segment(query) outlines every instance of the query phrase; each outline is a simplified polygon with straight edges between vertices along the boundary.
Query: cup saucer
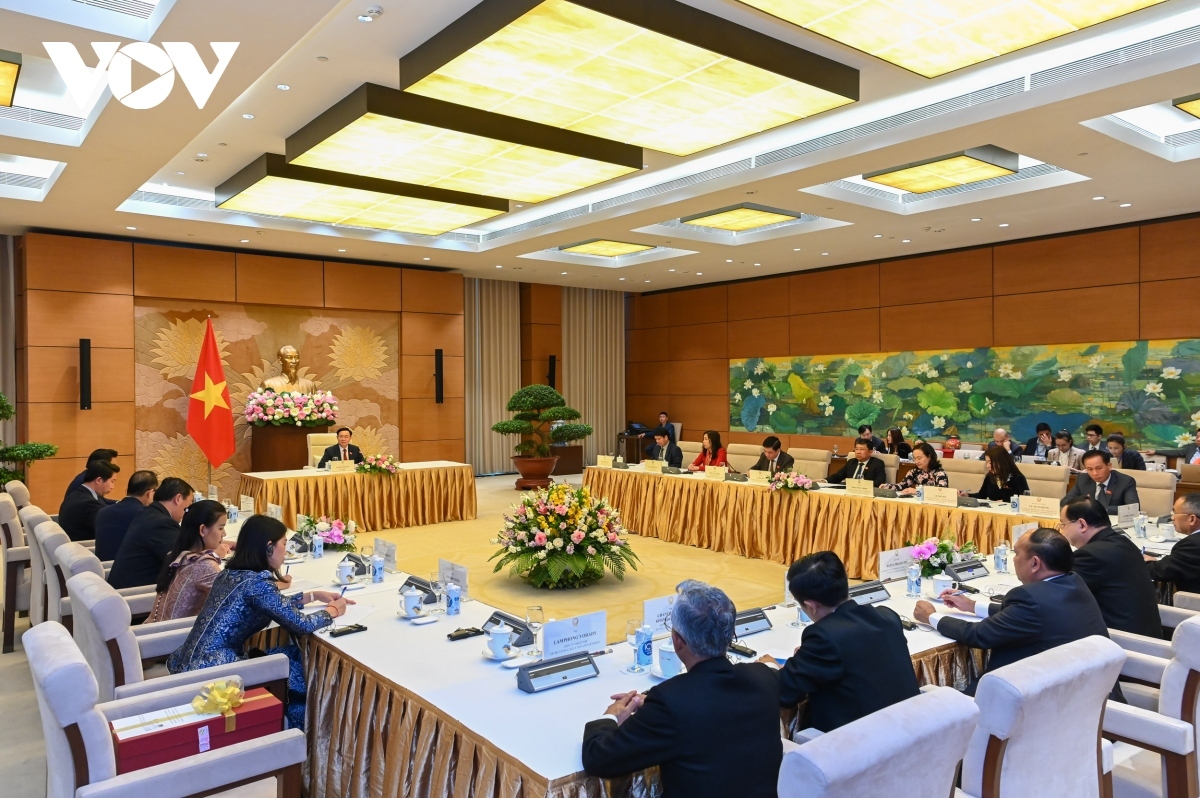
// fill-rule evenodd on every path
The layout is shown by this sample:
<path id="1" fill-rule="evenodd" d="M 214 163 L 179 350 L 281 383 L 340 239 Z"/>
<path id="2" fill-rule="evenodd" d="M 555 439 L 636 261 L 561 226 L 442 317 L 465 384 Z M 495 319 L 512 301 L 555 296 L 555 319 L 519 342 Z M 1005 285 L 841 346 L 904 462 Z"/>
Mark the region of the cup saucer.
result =
<path id="1" fill-rule="evenodd" d="M 656 663 L 651 666 L 649 670 L 650 675 L 657 680 L 665 680 L 672 677 L 664 675 L 659 665 Z M 684 672 L 681 668 L 681 673 Z"/>
<path id="2" fill-rule="evenodd" d="M 509 647 L 509 654 L 506 656 L 496 656 L 489 647 L 482 650 L 482 654 L 484 658 L 494 661 L 501 662 L 513 659 L 517 657 L 521 656 L 521 651 L 515 647 Z"/>

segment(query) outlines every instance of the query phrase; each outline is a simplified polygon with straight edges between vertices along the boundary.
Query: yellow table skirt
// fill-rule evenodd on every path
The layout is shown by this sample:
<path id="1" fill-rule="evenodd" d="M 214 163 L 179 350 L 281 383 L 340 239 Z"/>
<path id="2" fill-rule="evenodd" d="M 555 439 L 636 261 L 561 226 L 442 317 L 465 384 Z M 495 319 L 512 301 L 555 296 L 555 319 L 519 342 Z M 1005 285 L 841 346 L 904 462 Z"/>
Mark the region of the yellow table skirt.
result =
<path id="1" fill-rule="evenodd" d="M 292 525 L 296 513 L 312 516 L 322 515 L 356 521 L 365 531 L 371 531 L 474 519 L 478 510 L 473 467 L 464 465 L 404 470 L 396 474 L 350 473 L 265 479 L 245 475 L 241 477 L 239 493 L 254 497 L 256 512 L 265 513 L 267 504 L 281 505 L 284 521 Z"/>
<path id="2" fill-rule="evenodd" d="M 918 504 L 914 501 L 879 501 L 847 496 L 841 491 L 821 490 L 804 493 L 770 492 L 764 487 L 694 478 L 671 477 L 635 471 L 588 467 L 583 478 L 595 497 L 603 497 L 620 512 L 624 527 L 637 534 L 788 565 L 808 553 L 826 550 L 837 552 L 852 577 L 866 579 L 877 578 L 879 553 L 932 537 L 953 537 L 961 543 L 973 542 L 985 553 L 1003 540 L 1010 540 L 1012 526 L 1032 521 L 1056 528 L 1057 520 Z"/>

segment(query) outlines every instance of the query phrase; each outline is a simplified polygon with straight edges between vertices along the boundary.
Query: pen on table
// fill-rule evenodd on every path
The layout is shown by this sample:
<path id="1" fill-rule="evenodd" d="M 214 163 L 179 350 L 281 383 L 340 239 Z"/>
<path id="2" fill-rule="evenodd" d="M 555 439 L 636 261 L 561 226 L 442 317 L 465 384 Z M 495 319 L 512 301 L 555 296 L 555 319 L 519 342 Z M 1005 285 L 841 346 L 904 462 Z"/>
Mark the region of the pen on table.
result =
<path id="1" fill-rule="evenodd" d="M 345 592 L 348 588 L 348 586 L 344 586 L 341 590 L 339 597 L 344 597 Z"/>
<path id="2" fill-rule="evenodd" d="M 604 655 L 610 653 L 614 650 L 612 648 L 608 648 L 608 649 L 590 652 L 589 651 L 590 656 L 594 657 Z"/>
<path id="3" fill-rule="evenodd" d="M 290 572 L 290 565 L 285 565 L 285 575 L 288 575 Z"/>

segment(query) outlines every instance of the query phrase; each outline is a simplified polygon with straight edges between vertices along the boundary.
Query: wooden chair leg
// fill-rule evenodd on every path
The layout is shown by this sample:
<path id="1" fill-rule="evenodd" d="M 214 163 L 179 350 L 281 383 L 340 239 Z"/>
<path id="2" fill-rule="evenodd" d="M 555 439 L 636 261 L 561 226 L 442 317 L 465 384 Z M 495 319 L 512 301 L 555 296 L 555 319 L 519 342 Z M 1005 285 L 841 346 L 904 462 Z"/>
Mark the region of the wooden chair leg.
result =
<path id="1" fill-rule="evenodd" d="M 5 590 L 2 619 L 0 619 L 2 626 L 2 653 L 10 653 L 14 650 L 15 640 L 15 627 L 17 596 L 17 584 L 20 574 L 20 567 L 24 563 L 8 562 L 5 577 Z"/>
<path id="2" fill-rule="evenodd" d="M 1196 761 L 1194 753 L 1189 755 L 1162 753 L 1163 768 L 1166 782 L 1166 798 L 1194 798 L 1197 794 L 1197 780 Z"/>
<path id="3" fill-rule="evenodd" d="M 1102 774 L 1101 778 L 1100 791 L 1101 798 L 1113 798 L 1114 794 L 1113 775 L 1111 771 L 1110 772 Z"/>
<path id="4" fill-rule="evenodd" d="M 277 798 L 301 798 L 302 784 L 302 765 L 298 763 L 287 767 L 276 777 L 277 785 Z"/>

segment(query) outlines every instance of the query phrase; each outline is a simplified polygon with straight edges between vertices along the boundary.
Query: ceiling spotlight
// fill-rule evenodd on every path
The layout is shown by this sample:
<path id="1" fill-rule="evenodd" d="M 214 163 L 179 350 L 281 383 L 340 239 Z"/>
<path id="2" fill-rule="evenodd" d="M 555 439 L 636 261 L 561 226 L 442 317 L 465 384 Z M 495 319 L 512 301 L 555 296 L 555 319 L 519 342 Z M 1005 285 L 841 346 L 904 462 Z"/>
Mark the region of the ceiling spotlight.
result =
<path id="1" fill-rule="evenodd" d="M 176 174 L 181 176 L 185 175 L 185 172 L 181 171 L 177 171 Z"/>
<path id="2" fill-rule="evenodd" d="M 343 253 L 347 251 L 346 249 L 338 249 L 337 251 L 341 253 Z"/>
<path id="3" fill-rule="evenodd" d="M 357 16 L 358 21 L 365 23 L 372 23 L 377 17 L 381 16 L 383 12 L 381 8 L 377 6 L 372 7 L 367 9 L 365 13 Z"/>
<path id="4" fill-rule="evenodd" d="M 138 229 L 134 226 L 126 226 L 126 228 L 125 229 L 133 231 L 135 231 Z"/>
<path id="5" fill-rule="evenodd" d="M 652 282 L 648 279 L 643 281 L 646 283 L 648 283 Z"/>
<path id="6" fill-rule="evenodd" d="M 882 238 L 882 234 L 876 234 L 872 237 L 877 238 Z"/>
<path id="7" fill-rule="evenodd" d="M 501 269 L 504 267 L 502 265 L 497 264 L 494 268 Z"/>
<path id="8" fill-rule="evenodd" d="M 251 120 L 255 118 L 256 117 L 252 114 L 248 114 L 248 113 L 242 115 L 244 119 Z"/>
<path id="9" fill-rule="evenodd" d="M 560 275 L 566 275 L 569 273 L 564 271 L 565 272 L 560 272 Z"/>
<path id="10" fill-rule="evenodd" d="M 731 259 L 727 259 L 726 262 L 729 263 L 733 263 L 733 260 Z"/>
<path id="11" fill-rule="evenodd" d="M 1106 199 L 1106 197 L 1104 196 L 1095 196 L 1091 199 L 1094 201 L 1100 201 Z"/>
<path id="12" fill-rule="evenodd" d="M 974 217 L 970 220 L 973 222 L 978 222 L 982 221 L 982 219 L 978 217 Z"/>
<path id="13" fill-rule="evenodd" d="M 250 243 L 248 239 L 243 239 L 239 241 L 244 244 L 246 243 Z"/>
<path id="14" fill-rule="evenodd" d="M 1009 223 L 1002 223 L 998 225 L 1000 226 L 998 227 L 1005 228 L 1009 227 Z"/>
<path id="15" fill-rule="evenodd" d="M 1131 207 L 1132 203 L 1122 203 L 1118 206 L 1122 208 Z"/>
<path id="16" fill-rule="evenodd" d="M 696 272 L 697 277 L 698 276 L 702 276 L 703 274 L 703 272 Z"/>
<path id="17" fill-rule="evenodd" d="M 319 62 L 328 62 L 330 59 L 326 56 L 317 56 L 316 59 Z"/>
<path id="18" fill-rule="evenodd" d="M 428 261 L 431 259 L 428 257 L 424 257 L 423 259 L 424 261 Z"/>
<path id="19" fill-rule="evenodd" d="M 287 91 L 291 89 L 290 85 L 280 83 L 282 84 L 277 84 L 276 89 L 283 91 Z"/>
<path id="20" fill-rule="evenodd" d="M 827 252 L 822 252 L 821 254 L 824 256 L 827 256 L 831 253 Z"/>
<path id="21" fill-rule="evenodd" d="M 627 279 L 623 277 L 621 277 L 620 276 L 619 281 L 624 281 Z"/>
<path id="22" fill-rule="evenodd" d="M 207 158 L 208 154 L 204 152 L 198 152 L 197 155 L 198 158 Z"/>
<path id="23" fill-rule="evenodd" d="M 675 269 L 670 269 L 667 271 L 671 272 L 675 272 Z"/>
<path id="24" fill-rule="evenodd" d="M 794 248 L 793 251 L 796 252 L 801 251 L 801 248 Z"/>
<path id="25" fill-rule="evenodd" d="M 760 266 L 763 264 L 759 263 L 754 263 L 754 266 Z"/>

